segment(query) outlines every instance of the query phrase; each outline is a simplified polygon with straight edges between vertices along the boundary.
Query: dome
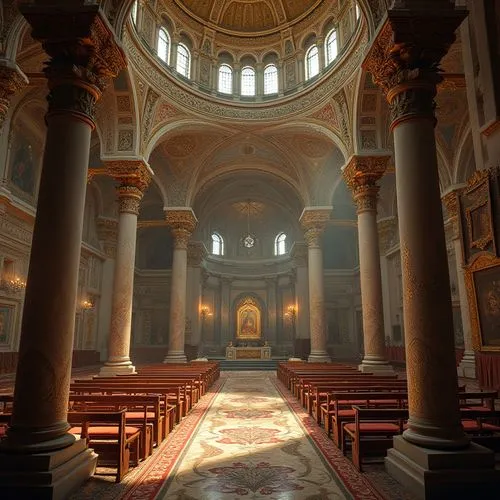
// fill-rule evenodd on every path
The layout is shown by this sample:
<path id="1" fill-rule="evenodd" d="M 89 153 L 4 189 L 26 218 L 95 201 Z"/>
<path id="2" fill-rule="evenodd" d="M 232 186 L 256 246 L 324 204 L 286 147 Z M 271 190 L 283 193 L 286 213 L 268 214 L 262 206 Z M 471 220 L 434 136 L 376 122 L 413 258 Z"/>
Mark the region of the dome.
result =
<path id="1" fill-rule="evenodd" d="M 251 36 L 269 34 L 291 26 L 309 15 L 324 0 L 203 0 L 175 0 L 176 4 L 190 16 L 206 26 L 221 32 L 242 36 Z"/>

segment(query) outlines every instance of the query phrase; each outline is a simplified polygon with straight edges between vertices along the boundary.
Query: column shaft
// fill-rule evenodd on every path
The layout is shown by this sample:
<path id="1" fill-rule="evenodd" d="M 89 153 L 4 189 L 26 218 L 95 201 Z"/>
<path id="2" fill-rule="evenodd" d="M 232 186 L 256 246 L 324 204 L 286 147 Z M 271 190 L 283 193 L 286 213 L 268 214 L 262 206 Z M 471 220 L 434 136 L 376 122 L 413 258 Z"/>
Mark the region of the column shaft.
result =
<path id="1" fill-rule="evenodd" d="M 171 285 L 170 317 L 169 328 L 169 344 L 168 355 L 163 362 L 186 362 L 186 356 L 184 351 L 185 337 L 185 322 L 186 300 L 187 266 L 187 248 L 181 245 L 176 241 L 173 254 Z"/>

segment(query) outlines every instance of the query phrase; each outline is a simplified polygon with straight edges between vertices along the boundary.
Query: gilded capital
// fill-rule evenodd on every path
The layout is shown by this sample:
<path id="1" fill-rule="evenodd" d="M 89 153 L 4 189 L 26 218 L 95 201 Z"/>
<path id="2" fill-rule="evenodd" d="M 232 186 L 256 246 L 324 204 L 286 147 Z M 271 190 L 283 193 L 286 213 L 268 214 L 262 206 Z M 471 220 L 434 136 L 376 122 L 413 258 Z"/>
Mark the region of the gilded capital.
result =
<path id="1" fill-rule="evenodd" d="M 393 8 L 388 10 L 388 17 L 373 43 L 362 65 L 364 69 L 372 74 L 373 80 L 385 93 L 391 109 L 392 128 L 402 121 L 414 118 L 425 118 L 436 120 L 434 115 L 436 87 L 442 80 L 439 66 L 442 59 L 455 39 L 455 31 L 466 16 L 466 10 L 450 8 L 435 10 L 430 8 L 417 10 Z"/>
<path id="2" fill-rule="evenodd" d="M 8 112 L 10 96 L 19 92 L 22 88 L 28 84 L 28 79 L 15 63 L 5 60 L 0 60 L 0 129 L 2 126 Z"/>
<path id="3" fill-rule="evenodd" d="M 320 247 L 321 243 L 321 237 L 328 223 L 331 219 L 332 207 L 305 207 L 299 220 L 304 230 L 304 235 L 309 248 Z"/>
<path id="4" fill-rule="evenodd" d="M 151 181 L 151 170 L 143 159 L 121 159 L 119 160 L 110 160 L 105 162 L 106 173 L 120 183 L 120 187 L 125 186 L 135 187 L 143 193 L 145 192 Z"/>
<path id="5" fill-rule="evenodd" d="M 343 170 L 343 176 L 352 193 L 358 209 L 358 213 L 366 211 L 376 211 L 377 205 L 379 187 L 376 182 L 385 174 L 391 155 L 373 155 L 369 156 L 359 155 L 353 155 Z"/>
<path id="6" fill-rule="evenodd" d="M 43 48 L 50 58 L 44 70 L 48 80 L 49 93 L 48 97 L 49 107 L 47 116 L 56 113 L 68 113 L 93 125 L 95 104 L 111 78 L 115 77 L 126 65 L 125 55 L 115 36 L 113 29 L 97 4 L 90 4 L 83 2 L 69 2 L 54 15 L 54 6 L 47 3 L 31 3 L 23 2 L 19 4 L 19 9 L 31 26 L 33 38 L 41 42 Z"/>
<path id="7" fill-rule="evenodd" d="M 194 231 L 198 222 L 196 216 L 191 208 L 181 208 L 179 209 L 166 209 L 165 214 L 166 222 L 171 228 L 171 232 L 174 238 L 174 248 L 178 248 L 187 249 L 189 238 Z"/>

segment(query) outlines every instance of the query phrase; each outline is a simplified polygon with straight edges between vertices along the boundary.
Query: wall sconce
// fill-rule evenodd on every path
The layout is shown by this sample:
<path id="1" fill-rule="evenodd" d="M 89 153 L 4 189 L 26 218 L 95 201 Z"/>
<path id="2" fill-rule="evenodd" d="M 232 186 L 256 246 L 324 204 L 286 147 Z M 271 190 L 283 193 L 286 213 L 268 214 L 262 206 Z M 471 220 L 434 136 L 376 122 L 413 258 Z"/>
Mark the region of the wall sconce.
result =
<path id="1" fill-rule="evenodd" d="M 213 316 L 213 314 L 208 306 L 203 306 L 200 308 L 200 312 L 202 320 L 204 320 L 208 317 Z"/>
<path id="2" fill-rule="evenodd" d="M 287 308 L 286 312 L 284 313 L 285 317 L 287 317 L 291 319 L 293 319 L 296 317 L 297 309 L 295 305 L 289 305 Z"/>
<path id="3" fill-rule="evenodd" d="M 81 309 L 84 310 L 90 310 L 94 308 L 94 304 L 92 300 L 93 299 L 84 299 L 81 303 Z"/>

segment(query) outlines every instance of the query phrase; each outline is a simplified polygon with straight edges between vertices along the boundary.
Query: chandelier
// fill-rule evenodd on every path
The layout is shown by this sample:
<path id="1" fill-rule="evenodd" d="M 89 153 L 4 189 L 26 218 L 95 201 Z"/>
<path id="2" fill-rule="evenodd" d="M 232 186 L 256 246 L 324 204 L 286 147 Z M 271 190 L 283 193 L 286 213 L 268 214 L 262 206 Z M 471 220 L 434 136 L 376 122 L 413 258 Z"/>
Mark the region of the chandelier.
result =
<path id="1" fill-rule="evenodd" d="M 20 278 L 16 277 L 11 279 L 2 279 L 0 282 L 0 289 L 5 291 L 9 293 L 18 293 L 23 291 L 26 287 L 26 282 Z"/>

